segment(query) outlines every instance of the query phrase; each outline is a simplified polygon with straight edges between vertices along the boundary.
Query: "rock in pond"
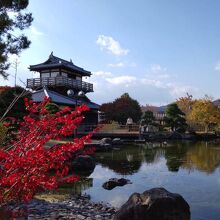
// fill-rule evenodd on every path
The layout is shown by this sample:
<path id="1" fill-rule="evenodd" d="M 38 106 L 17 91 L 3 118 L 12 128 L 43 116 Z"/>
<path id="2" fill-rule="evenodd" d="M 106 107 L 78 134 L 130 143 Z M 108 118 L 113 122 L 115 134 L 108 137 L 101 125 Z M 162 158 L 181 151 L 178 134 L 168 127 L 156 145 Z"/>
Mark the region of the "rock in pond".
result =
<path id="1" fill-rule="evenodd" d="M 112 144 L 115 145 L 119 145 L 123 143 L 123 141 L 119 138 L 115 138 L 112 140 Z"/>
<path id="2" fill-rule="evenodd" d="M 182 135 L 178 132 L 175 131 L 171 133 L 168 137 L 168 139 L 175 140 L 181 140 L 182 139 Z"/>
<path id="3" fill-rule="evenodd" d="M 112 143 L 112 139 L 110 138 L 102 138 L 100 141 L 101 146 L 102 145 L 109 144 L 111 145 Z"/>
<path id="4" fill-rule="evenodd" d="M 78 156 L 73 162 L 72 165 L 74 172 L 79 173 L 89 173 L 89 174 L 93 172 L 94 169 L 96 164 L 94 159 L 91 156 L 87 155 L 82 155 Z"/>
<path id="5" fill-rule="evenodd" d="M 112 150 L 113 148 L 111 144 L 99 144 L 101 145 L 97 145 L 96 148 L 96 152 L 104 152 Z"/>
<path id="6" fill-rule="evenodd" d="M 111 179 L 103 184 L 103 188 L 107 190 L 111 190 L 117 186 L 123 186 L 127 184 L 131 184 L 131 181 L 127 179 L 121 178 L 122 179 L 112 178 Z"/>
<path id="7" fill-rule="evenodd" d="M 197 140 L 198 138 L 198 134 L 197 136 L 195 132 L 190 132 L 192 133 L 186 133 L 182 134 L 182 139 L 187 140 Z"/>
<path id="8" fill-rule="evenodd" d="M 128 200 L 117 212 L 114 217 L 114 220 L 190 220 L 190 208 L 188 204 L 181 195 L 170 192 L 163 188 L 154 188 L 149 190 L 148 190 L 141 194 L 137 193 L 132 194 Z"/>
<path id="9" fill-rule="evenodd" d="M 167 136 L 165 134 L 159 133 L 154 133 L 152 134 L 151 134 L 147 135 L 149 134 L 144 135 L 147 140 L 157 140 L 158 141 L 167 139 Z"/>

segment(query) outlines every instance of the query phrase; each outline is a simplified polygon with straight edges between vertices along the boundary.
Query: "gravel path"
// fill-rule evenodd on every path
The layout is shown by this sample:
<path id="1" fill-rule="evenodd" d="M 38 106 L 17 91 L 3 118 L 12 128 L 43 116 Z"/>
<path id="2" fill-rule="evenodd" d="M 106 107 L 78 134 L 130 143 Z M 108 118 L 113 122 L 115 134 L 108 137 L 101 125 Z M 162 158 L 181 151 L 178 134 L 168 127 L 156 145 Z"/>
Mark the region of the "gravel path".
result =
<path id="1" fill-rule="evenodd" d="M 116 209 L 107 204 L 99 203 L 95 203 L 91 202 L 88 196 L 72 196 L 70 199 L 62 201 L 56 202 L 46 202 L 48 201 L 33 199 L 29 204 L 25 205 L 14 206 L 10 206 L 10 210 L 18 211 L 25 208 L 28 214 L 28 218 L 23 219 L 32 220 L 36 219 L 47 220 L 64 220 L 68 219 L 73 220 L 108 220 L 113 219 Z"/>

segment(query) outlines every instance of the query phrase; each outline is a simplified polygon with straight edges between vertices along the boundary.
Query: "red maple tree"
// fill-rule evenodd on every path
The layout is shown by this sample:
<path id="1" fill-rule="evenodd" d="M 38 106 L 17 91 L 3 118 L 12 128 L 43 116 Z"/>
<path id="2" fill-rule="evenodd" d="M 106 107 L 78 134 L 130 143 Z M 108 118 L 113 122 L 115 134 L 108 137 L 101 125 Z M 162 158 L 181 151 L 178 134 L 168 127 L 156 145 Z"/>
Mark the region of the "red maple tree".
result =
<path id="1" fill-rule="evenodd" d="M 36 193 L 49 189 L 55 189 L 61 184 L 78 180 L 80 178 L 73 174 L 70 176 L 68 161 L 78 154 L 90 153 L 95 149 L 85 150 L 84 147 L 84 143 L 89 141 L 93 132 L 81 138 L 76 138 L 68 143 L 58 144 L 49 148 L 45 147 L 45 145 L 50 139 L 57 140 L 72 135 L 74 131 L 84 118 L 82 113 L 89 110 L 86 105 L 78 106 L 73 112 L 70 107 L 66 107 L 55 114 L 51 114 L 46 110 L 45 105 L 49 103 L 49 100 L 44 100 L 40 105 L 26 99 L 25 104 L 29 114 L 25 116 L 17 135 L 16 139 L 6 148 L 0 149 L 0 203 L 4 204 L 10 201 L 30 201 Z"/>

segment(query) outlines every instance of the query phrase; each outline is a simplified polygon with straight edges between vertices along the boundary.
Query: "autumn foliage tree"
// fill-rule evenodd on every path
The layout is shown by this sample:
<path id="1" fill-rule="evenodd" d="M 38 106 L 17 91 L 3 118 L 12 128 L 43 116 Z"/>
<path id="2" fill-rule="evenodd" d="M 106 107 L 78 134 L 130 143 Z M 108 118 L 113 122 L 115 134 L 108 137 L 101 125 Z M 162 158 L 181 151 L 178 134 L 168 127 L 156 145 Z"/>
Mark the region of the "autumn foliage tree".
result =
<path id="1" fill-rule="evenodd" d="M 177 99 L 176 103 L 181 111 L 185 114 L 185 118 L 188 124 L 190 124 L 191 120 L 190 122 L 190 118 L 189 116 L 192 110 L 192 107 L 195 102 L 195 99 L 194 101 L 193 96 L 187 93 L 186 96 L 182 97 L 181 97 L 178 99 Z"/>
<path id="2" fill-rule="evenodd" d="M 189 119 L 195 123 L 199 124 L 205 127 L 205 128 L 206 133 L 209 129 L 209 126 L 215 124 L 220 125 L 220 110 L 213 102 L 211 98 L 207 97 L 200 99 L 194 101 L 192 108 L 189 115 Z"/>
<path id="3" fill-rule="evenodd" d="M 111 103 L 106 103 L 101 106 L 100 110 L 105 112 L 108 119 L 116 121 L 122 124 L 125 124 L 128 118 L 131 117 L 132 118 L 134 122 L 138 122 L 140 120 L 142 113 L 141 108 L 137 100 L 132 99 L 127 92 L 120 97 L 116 99 Z"/>
<path id="4" fill-rule="evenodd" d="M 69 166 L 68 161 L 75 158 L 80 154 L 86 154 L 91 153 L 93 149 L 84 150 L 84 146 L 85 142 L 89 141 L 92 133 L 89 134 L 81 138 L 76 138 L 67 143 L 59 144 L 46 149 L 45 145 L 50 139 L 57 140 L 72 135 L 76 128 L 85 117 L 81 114 L 89 109 L 84 105 L 78 106 L 73 112 L 68 106 L 52 115 L 45 107 L 49 103 L 49 99 L 39 104 L 37 104 L 26 100 L 25 105 L 29 113 L 21 123 L 16 139 L 11 142 L 9 146 L 4 146 L 0 151 L 0 203 L 3 204 L 12 201 L 30 201 L 36 193 L 49 189 L 56 189 L 60 184 L 78 180 L 77 176 L 69 173 Z"/>
<path id="5" fill-rule="evenodd" d="M 108 122 L 112 121 L 113 119 L 114 110 L 114 106 L 113 102 L 108 102 L 110 103 L 105 103 L 100 106 L 100 110 L 105 113 L 105 121 Z"/>

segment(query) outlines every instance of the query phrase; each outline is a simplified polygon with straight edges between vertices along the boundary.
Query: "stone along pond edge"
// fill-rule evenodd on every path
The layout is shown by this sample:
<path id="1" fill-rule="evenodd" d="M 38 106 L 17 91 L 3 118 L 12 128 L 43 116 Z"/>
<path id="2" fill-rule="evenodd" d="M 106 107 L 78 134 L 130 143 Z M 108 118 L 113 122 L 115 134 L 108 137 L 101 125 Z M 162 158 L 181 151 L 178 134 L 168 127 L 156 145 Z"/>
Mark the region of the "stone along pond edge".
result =
<path id="1" fill-rule="evenodd" d="M 68 198 L 62 201 L 47 201 L 39 199 L 33 199 L 30 203 L 26 204 L 15 205 L 12 204 L 7 207 L 7 210 L 19 213 L 24 213 L 24 217 L 13 218 L 11 219 L 24 220 L 32 220 L 36 219 L 47 220 L 83 220 L 81 219 L 90 220 L 139 220 L 154 220 L 158 219 L 163 220 L 190 220 L 190 208 L 188 204 L 180 194 L 172 193 L 163 188 L 154 188 L 141 193 L 133 193 L 124 204 L 121 208 L 117 209 L 105 203 L 95 203 L 91 201 L 89 196 L 75 195 Z"/>
<path id="2" fill-rule="evenodd" d="M 33 220 L 37 219 L 42 220 L 83 220 L 81 219 L 90 220 L 108 220 L 112 219 L 117 210 L 113 207 L 108 204 L 104 203 L 96 203 L 91 201 L 89 196 L 85 195 L 73 195 L 68 198 L 62 201 L 57 201 L 51 200 L 52 201 L 47 201 L 43 199 L 34 199 L 27 204 L 21 203 L 23 204 L 12 204 L 8 206 L 3 216 L 6 216 L 12 214 L 16 216 L 16 214 L 21 215 L 16 218 L 11 218 L 18 220 Z M 6 217 L 5 220 L 9 220 Z"/>

